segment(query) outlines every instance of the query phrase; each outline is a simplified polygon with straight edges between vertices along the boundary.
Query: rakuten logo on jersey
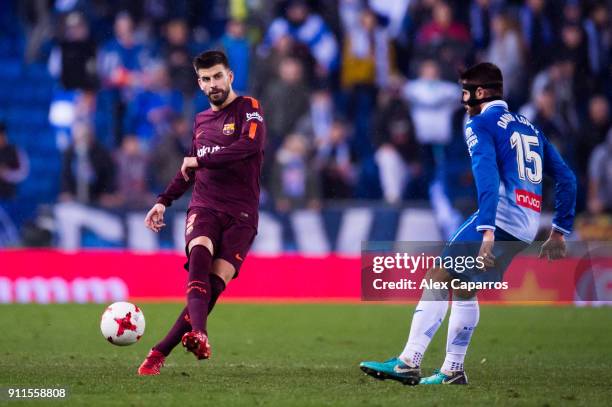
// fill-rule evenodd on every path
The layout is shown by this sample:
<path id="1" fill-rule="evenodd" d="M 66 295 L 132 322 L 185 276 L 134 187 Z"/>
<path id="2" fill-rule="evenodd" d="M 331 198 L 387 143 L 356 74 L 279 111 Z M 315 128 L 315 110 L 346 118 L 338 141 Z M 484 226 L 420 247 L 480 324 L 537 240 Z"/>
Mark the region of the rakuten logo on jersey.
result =
<path id="1" fill-rule="evenodd" d="M 203 146 L 198 149 L 197 150 L 197 155 L 198 157 L 202 157 L 206 154 L 210 153 L 214 153 L 220 150 L 223 147 L 217 146 L 213 146 L 211 147 L 207 146 Z"/>
<path id="2" fill-rule="evenodd" d="M 541 212 L 541 196 L 524 190 L 516 189 L 515 192 L 515 197 L 517 205 L 533 210 L 537 212 Z"/>

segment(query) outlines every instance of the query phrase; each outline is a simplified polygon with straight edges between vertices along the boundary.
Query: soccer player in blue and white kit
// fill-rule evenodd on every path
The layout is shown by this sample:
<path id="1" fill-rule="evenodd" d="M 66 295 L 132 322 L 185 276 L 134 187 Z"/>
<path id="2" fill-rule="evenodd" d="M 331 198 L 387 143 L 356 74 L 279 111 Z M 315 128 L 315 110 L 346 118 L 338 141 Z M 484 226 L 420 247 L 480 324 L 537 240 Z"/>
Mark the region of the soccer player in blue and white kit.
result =
<path id="1" fill-rule="evenodd" d="M 462 101 L 470 117 L 465 126 L 465 137 L 472 163 L 472 169 L 477 188 L 479 209 L 461 226 L 447 244 L 442 255 L 482 256 L 486 269 L 471 273 L 458 273 L 451 269 L 435 268 L 429 269 L 425 277 L 433 281 L 448 282 L 455 278 L 465 281 L 501 281 L 504 273 L 515 255 L 534 241 L 539 225 L 543 174 L 552 177 L 555 183 L 555 212 L 549 239 L 542 245 L 540 256 L 552 260 L 564 257 L 566 252 L 564 236 L 572 232 L 576 194 L 575 176 L 546 137 L 523 116 L 510 112 L 503 98 L 503 77 L 498 67 L 490 63 L 480 63 L 466 70 L 460 77 L 463 90 Z M 363 362 L 359 365 L 364 372 L 378 379 L 392 379 L 407 384 L 467 384 L 468 380 L 464 368 L 464 359 L 473 333 L 479 321 L 479 307 L 475 290 L 453 290 L 452 304 L 447 337 L 446 357 L 441 368 L 431 376 L 421 378 L 420 363 L 432 338 L 446 316 L 449 296 L 449 289 L 425 290 L 414 312 L 408 341 L 401 354 L 384 362 Z"/>

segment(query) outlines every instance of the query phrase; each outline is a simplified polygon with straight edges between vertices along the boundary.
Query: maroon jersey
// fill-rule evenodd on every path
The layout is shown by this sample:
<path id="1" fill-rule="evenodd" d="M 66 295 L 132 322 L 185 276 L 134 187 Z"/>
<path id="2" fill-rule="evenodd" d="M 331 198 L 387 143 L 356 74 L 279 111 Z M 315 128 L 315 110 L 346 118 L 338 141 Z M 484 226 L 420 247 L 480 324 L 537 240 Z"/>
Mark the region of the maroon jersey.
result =
<path id="1" fill-rule="evenodd" d="M 160 194 L 157 202 L 167 206 L 184 194 L 191 185 L 195 184 L 189 208 L 196 207 L 210 208 L 227 214 L 248 223 L 257 229 L 260 188 L 259 180 L 263 161 L 263 150 L 266 134 L 262 111 L 258 102 L 255 98 L 238 96 L 235 100 L 219 111 L 208 109 L 196 115 L 193 134 L 191 156 L 197 157 L 199 168 L 190 176 L 189 181 L 185 181 L 180 170 L 162 194 Z"/>

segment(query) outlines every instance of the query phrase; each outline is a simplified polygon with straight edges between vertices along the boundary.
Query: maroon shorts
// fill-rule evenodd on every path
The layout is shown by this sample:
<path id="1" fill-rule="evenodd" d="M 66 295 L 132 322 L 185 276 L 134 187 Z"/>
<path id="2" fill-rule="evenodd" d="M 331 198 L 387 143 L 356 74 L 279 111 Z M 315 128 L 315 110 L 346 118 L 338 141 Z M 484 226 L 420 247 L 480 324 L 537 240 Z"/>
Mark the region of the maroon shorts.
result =
<path id="1" fill-rule="evenodd" d="M 196 237 L 205 236 L 211 239 L 213 246 L 213 259 L 224 259 L 234 266 L 236 271 L 234 278 L 238 275 L 241 266 L 251 246 L 256 234 L 256 228 L 229 215 L 209 208 L 194 207 L 189 209 L 186 220 L 185 235 L 185 247 L 187 256 L 189 259 L 188 246 L 190 241 Z M 188 270 L 188 262 L 184 267 Z"/>

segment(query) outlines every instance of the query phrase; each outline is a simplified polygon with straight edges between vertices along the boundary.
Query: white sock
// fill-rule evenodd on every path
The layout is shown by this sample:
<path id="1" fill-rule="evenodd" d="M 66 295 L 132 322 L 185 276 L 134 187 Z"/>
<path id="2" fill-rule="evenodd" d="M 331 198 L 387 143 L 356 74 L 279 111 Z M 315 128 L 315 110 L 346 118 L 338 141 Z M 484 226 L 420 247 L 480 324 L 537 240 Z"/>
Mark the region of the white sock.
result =
<path id="1" fill-rule="evenodd" d="M 420 366 L 423 356 L 434 335 L 444 320 L 448 307 L 448 290 L 437 290 L 434 292 L 424 292 L 422 297 L 417 306 L 413 315 L 409 336 L 404 349 L 399 357 L 402 361 L 412 367 L 416 367 Z"/>
<path id="2" fill-rule="evenodd" d="M 464 370 L 464 361 L 471 338 L 479 320 L 479 306 L 477 298 L 467 300 L 453 300 L 449 320 L 446 355 L 441 371 L 446 374 Z"/>

